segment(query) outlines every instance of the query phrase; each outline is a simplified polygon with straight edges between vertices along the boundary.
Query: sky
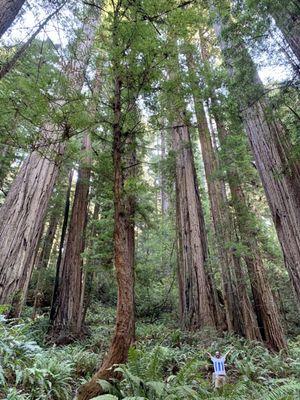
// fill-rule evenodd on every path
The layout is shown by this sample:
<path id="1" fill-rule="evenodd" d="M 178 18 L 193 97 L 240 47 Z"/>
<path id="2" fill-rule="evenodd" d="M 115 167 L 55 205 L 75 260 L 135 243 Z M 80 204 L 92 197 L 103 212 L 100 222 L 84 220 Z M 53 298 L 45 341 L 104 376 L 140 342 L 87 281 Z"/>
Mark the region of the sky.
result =
<path id="1" fill-rule="evenodd" d="M 277 55 L 277 59 L 271 59 L 270 54 L 266 51 L 253 52 L 252 54 L 259 65 L 258 71 L 261 79 L 266 84 L 283 81 L 292 76 L 292 70 L 282 63 L 287 59 L 281 51 L 278 43 L 282 44 L 282 42 L 279 31 L 275 32 L 276 39 L 268 38 L 268 47 L 272 53 Z M 51 11 L 46 11 L 41 7 L 36 6 L 36 2 L 27 2 L 26 10 L 22 16 L 4 36 L 1 41 L 3 44 L 8 45 L 19 43 L 25 40 L 35 31 L 40 22 L 44 20 Z M 60 11 L 58 16 L 54 16 L 43 30 L 37 37 L 42 40 L 49 37 L 56 46 L 60 47 L 65 47 L 68 43 L 71 33 L 76 27 L 76 20 L 70 11 L 65 7 Z"/>

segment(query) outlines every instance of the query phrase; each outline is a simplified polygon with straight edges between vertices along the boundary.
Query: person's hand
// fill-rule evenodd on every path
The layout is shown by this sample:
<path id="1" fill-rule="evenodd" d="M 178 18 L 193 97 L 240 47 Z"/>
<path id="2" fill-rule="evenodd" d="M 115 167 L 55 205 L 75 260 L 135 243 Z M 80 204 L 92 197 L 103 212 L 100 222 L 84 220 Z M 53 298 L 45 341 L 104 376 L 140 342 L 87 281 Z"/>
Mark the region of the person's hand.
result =
<path id="1" fill-rule="evenodd" d="M 230 354 L 231 350 L 229 350 L 225 353 L 224 358 L 225 358 Z"/>

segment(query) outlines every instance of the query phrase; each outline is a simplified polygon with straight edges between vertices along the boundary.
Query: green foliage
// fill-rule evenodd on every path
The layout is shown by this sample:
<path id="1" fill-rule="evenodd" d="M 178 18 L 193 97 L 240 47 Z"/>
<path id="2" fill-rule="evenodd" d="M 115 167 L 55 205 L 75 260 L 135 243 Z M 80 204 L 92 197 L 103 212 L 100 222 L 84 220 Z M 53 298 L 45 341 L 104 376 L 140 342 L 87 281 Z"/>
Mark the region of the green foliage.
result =
<path id="1" fill-rule="evenodd" d="M 123 375 L 123 379 L 118 385 L 100 381 L 109 394 L 99 398 L 159 400 L 200 399 L 269 400 L 296 400 L 300 389 L 299 381 L 300 375 L 300 337 L 289 342 L 287 351 L 277 354 L 271 353 L 259 343 L 245 340 L 232 335 L 221 337 L 214 331 L 207 331 L 188 333 L 176 329 L 169 320 L 161 318 L 156 324 L 137 323 L 137 345 L 130 349 L 127 365 L 119 365 L 118 369 Z M 82 381 L 89 380 L 98 367 L 104 354 L 107 350 L 114 325 L 114 309 L 101 306 L 94 303 L 87 319 L 92 334 L 84 340 L 61 348 L 38 345 L 32 338 L 38 337 L 39 327 L 43 325 L 43 317 L 33 322 L 27 319 L 16 325 L 4 323 L 0 323 L 0 357 L 1 361 L 0 376 L 1 387 L 0 394 L 9 399 L 35 400 L 39 399 L 62 400 L 71 400 L 74 391 Z M 206 355 L 207 351 L 214 353 L 217 349 L 223 353 L 230 350 L 227 362 L 227 385 L 219 392 L 214 392 L 211 383 L 212 366 Z"/>

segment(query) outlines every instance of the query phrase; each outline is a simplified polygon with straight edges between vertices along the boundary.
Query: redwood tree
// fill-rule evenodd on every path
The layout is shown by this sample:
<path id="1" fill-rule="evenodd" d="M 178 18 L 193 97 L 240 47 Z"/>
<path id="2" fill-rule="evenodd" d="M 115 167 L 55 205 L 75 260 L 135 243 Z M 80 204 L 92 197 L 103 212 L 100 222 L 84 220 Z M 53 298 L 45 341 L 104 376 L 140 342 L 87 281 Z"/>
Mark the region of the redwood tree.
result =
<path id="1" fill-rule="evenodd" d="M 199 91 L 200 85 L 196 72 L 195 59 L 191 51 L 185 46 L 193 99 L 194 101 L 195 110 L 205 172 L 212 219 L 214 230 L 215 241 L 217 249 L 218 259 L 221 269 L 221 275 L 223 291 L 223 295 L 226 317 L 227 329 L 232 332 L 242 333 L 242 327 L 240 321 L 241 316 L 240 303 L 237 296 L 234 275 L 234 258 L 229 246 L 231 239 L 231 234 L 229 230 L 230 220 L 224 181 L 217 177 L 219 170 L 219 166 L 218 159 L 213 146 L 202 99 Z"/>
<path id="2" fill-rule="evenodd" d="M 277 25 L 281 31 L 285 39 L 291 48 L 297 58 L 298 62 L 298 69 L 300 66 L 300 8 L 299 1 L 297 4 L 297 0 L 286 0 L 284 3 L 284 8 L 282 1 L 265 0 L 265 4 L 269 13 L 272 15 Z"/>
<path id="3" fill-rule="evenodd" d="M 300 163 L 290 156 L 292 148 L 288 134 L 284 126 L 275 115 L 269 102 L 264 93 L 264 89 L 258 75 L 254 64 L 239 34 L 235 35 L 235 47 L 228 39 L 228 32 L 224 33 L 225 29 L 220 17 L 216 18 L 215 29 L 221 46 L 231 79 L 230 89 L 239 104 L 241 117 L 247 133 L 270 208 L 277 233 L 283 252 L 286 266 L 297 297 L 300 303 L 300 209 L 299 205 L 300 185 Z"/>
<path id="4" fill-rule="evenodd" d="M 113 146 L 112 150 L 114 173 L 114 262 L 117 280 L 118 294 L 115 331 L 107 353 L 100 368 L 89 382 L 79 388 L 78 400 L 88 400 L 104 392 L 99 380 L 104 379 L 108 380 L 119 375 L 114 372 L 113 365 L 127 362 L 128 353 L 130 346 L 134 341 L 135 333 L 134 288 L 134 206 L 132 197 L 126 191 L 126 182 L 129 177 L 128 172 L 134 167 L 133 157 L 128 154 L 128 146 L 132 140 L 132 132 L 125 131 L 124 120 L 124 107 L 130 110 L 136 106 L 130 95 L 130 103 L 123 104 L 122 92 L 123 80 L 123 71 L 119 61 L 122 50 L 122 38 L 120 30 L 121 16 L 124 11 L 122 1 L 115 3 L 112 22 L 112 44 L 114 51 L 112 58 L 112 74 L 114 86 L 113 99 Z"/>
<path id="5" fill-rule="evenodd" d="M 25 2 L 25 0 L 0 0 L 0 37 L 2 36 L 11 25 L 22 7 Z"/>
<path id="6" fill-rule="evenodd" d="M 105 379 L 110 379 L 116 375 L 112 369 L 115 364 L 120 364 L 126 362 L 130 345 L 134 342 L 135 330 L 134 301 L 134 203 L 132 198 L 124 189 L 128 174 L 124 168 L 124 159 L 125 149 L 124 132 L 122 128 L 122 110 L 121 93 L 122 83 L 120 78 L 117 74 L 117 68 L 116 69 L 114 98 L 113 153 L 114 177 L 114 259 L 116 273 L 118 290 L 118 296 L 115 331 L 108 351 L 100 368 L 93 377 L 91 381 L 81 387 L 78 394 L 78 400 L 88 400 L 104 391 L 98 380 Z M 134 164 L 134 157 L 130 157 L 127 169 L 133 168 Z M 115 19 L 119 18 L 119 9 L 117 8 L 115 12 Z"/>
<path id="7" fill-rule="evenodd" d="M 26 294 L 35 258 L 47 208 L 58 173 L 61 154 L 63 153 L 64 148 L 64 144 L 51 144 L 43 155 L 38 149 L 32 152 L 23 163 L 19 172 L 12 185 L 3 205 L 0 210 L 0 304 L 5 304 L 13 302 L 14 306 L 10 316 L 18 316 L 21 310 L 21 307 Z M 53 131 L 53 127 L 48 125 L 48 133 L 42 132 L 46 138 L 49 131 Z M 46 139 L 43 140 L 43 146 L 47 143 Z"/>
<path id="8" fill-rule="evenodd" d="M 209 281 L 207 276 L 206 265 L 208 253 L 204 219 L 200 197 L 191 144 L 189 131 L 186 122 L 182 119 L 173 123 L 172 132 L 172 146 L 175 156 L 176 198 L 176 203 L 177 225 L 179 241 L 179 272 L 180 311 L 182 327 L 189 330 L 194 330 L 202 328 L 206 326 L 216 327 L 212 295 Z"/>
<path id="9" fill-rule="evenodd" d="M 82 333 L 83 309 L 82 298 L 84 294 L 83 264 L 82 255 L 85 248 L 85 230 L 87 222 L 88 212 L 88 203 L 89 185 L 91 170 L 90 157 L 88 153 L 78 171 L 78 176 L 69 226 L 65 248 L 60 269 L 59 283 L 57 293 L 57 297 L 54 301 L 55 306 L 54 315 L 51 320 L 52 327 L 51 331 L 52 339 L 60 344 L 66 343 L 73 340 Z M 83 141 L 83 151 L 90 152 L 91 146 L 89 136 L 85 133 Z"/>
<path id="10" fill-rule="evenodd" d="M 68 123 L 64 123 L 64 131 L 53 124 L 47 123 L 41 130 L 42 137 L 35 150 L 25 160 L 0 211 L 2 224 L 0 231 L 0 304 L 14 302 L 15 306 L 11 312 L 11 316 L 19 315 L 23 301 L 26 295 L 27 289 L 38 247 L 38 243 L 42 232 L 44 220 L 50 198 L 59 170 L 58 156 L 63 153 L 65 146 L 63 142 L 69 137 L 70 127 Z M 64 67 L 64 72 L 76 91 L 80 91 L 85 79 L 85 74 L 95 31 L 95 22 L 94 18 L 98 19 L 99 14 L 95 13 L 83 26 L 84 40 L 78 40 L 75 47 L 74 59 L 69 61 Z M 39 148 L 44 149 L 43 153 Z"/>
<path id="11" fill-rule="evenodd" d="M 273 296 L 269 282 L 267 278 L 260 248 L 258 244 L 257 233 L 255 226 L 257 226 L 256 219 L 249 208 L 243 188 L 242 183 L 238 169 L 230 164 L 227 168 L 227 177 L 231 191 L 232 203 L 234 208 L 241 241 L 247 250 L 243 256 L 247 267 L 254 301 L 254 308 L 260 330 L 261 338 L 267 343 L 269 347 L 276 351 L 286 347 L 286 341 L 282 325 L 280 319 L 280 314 Z M 226 147 L 226 142 L 228 135 L 227 131 L 221 120 L 215 106 L 215 118 L 221 145 Z M 248 323 L 245 327 L 250 333 L 254 328 L 253 323 L 249 318 Z"/>

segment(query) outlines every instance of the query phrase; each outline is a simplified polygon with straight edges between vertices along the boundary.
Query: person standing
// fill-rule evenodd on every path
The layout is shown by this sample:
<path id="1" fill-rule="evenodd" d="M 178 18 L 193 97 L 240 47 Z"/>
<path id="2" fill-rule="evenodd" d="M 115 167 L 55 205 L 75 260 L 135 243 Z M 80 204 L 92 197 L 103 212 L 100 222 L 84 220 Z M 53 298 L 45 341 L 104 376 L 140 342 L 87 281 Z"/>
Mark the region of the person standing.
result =
<path id="1" fill-rule="evenodd" d="M 213 378 L 213 382 L 215 389 L 219 389 L 220 388 L 225 384 L 226 378 L 226 373 L 225 364 L 226 358 L 229 353 L 229 350 L 223 357 L 219 351 L 217 351 L 213 357 L 208 351 L 207 353 L 213 363 L 214 369 Z"/>

